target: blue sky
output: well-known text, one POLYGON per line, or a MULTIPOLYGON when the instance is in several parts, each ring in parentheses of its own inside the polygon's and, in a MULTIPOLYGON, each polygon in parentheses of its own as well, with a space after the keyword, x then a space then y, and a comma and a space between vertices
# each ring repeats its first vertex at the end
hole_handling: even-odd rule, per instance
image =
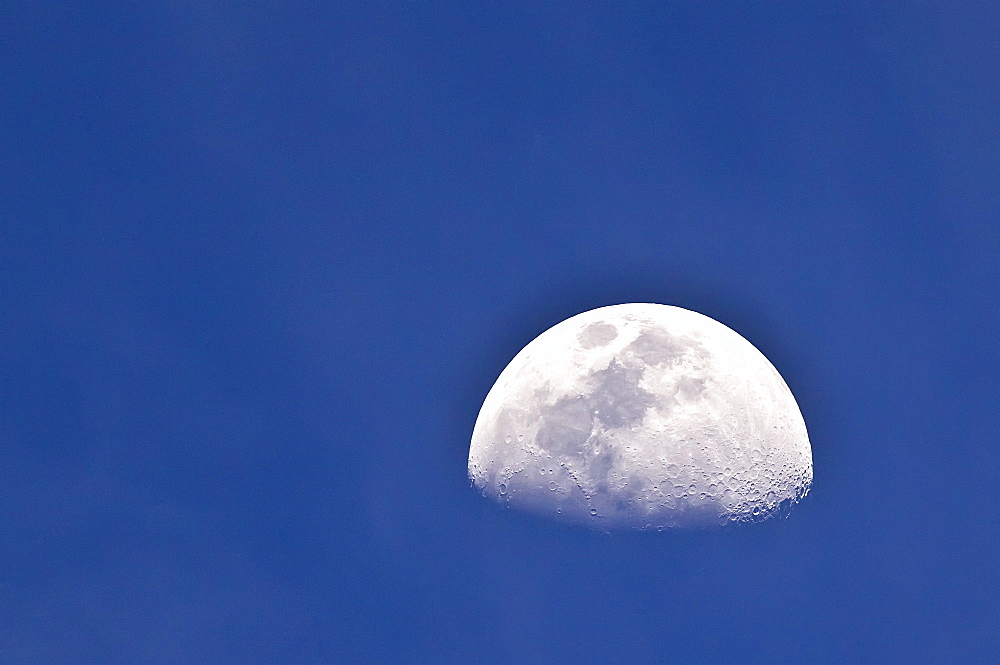
POLYGON ((344 662, 992 662, 1000 659, 997 480, 1000 181, 1000 11, 991 3, 438 3, 14 3, 0 10, 0 659, 11 663, 344 662), (599 535, 501 510, 469 489, 465 457, 479 405, 516 351, 549 326, 592 307, 635 301, 673 304, 709 315, 744 335, 776 365, 798 400, 814 446, 815 490, 787 519, 709 532, 599 535))

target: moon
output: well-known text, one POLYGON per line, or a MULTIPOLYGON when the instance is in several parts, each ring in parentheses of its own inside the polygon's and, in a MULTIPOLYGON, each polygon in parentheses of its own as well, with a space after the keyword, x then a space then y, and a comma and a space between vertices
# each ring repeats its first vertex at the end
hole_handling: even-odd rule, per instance
POLYGON ((468 464, 469 479, 483 495, 509 507, 562 521, 580 523, 602 530, 683 528, 759 521, 783 512, 809 493, 813 474, 811 449, 804 420, 789 387, 765 356, 735 331, 705 315, 667 304, 632 303, 603 307, 578 314, 550 328, 528 344, 502 372, 483 403, 473 431, 468 464))

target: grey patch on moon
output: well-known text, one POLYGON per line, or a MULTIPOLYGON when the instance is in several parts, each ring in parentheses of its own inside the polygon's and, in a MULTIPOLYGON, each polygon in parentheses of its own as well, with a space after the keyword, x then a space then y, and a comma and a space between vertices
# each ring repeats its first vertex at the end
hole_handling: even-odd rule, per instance
POLYGON ((547 452, 562 453, 584 450, 595 434, 614 428, 624 427, 641 421, 647 409, 655 403, 654 396, 640 387, 639 382, 642 376, 642 368, 628 367, 613 361, 607 368, 592 372, 586 379, 587 394, 563 397, 550 406, 542 408, 537 438, 540 447, 547 452))
POLYGON ((582 396, 562 398, 543 411, 537 437, 538 444, 543 450, 558 454, 571 453, 582 448, 591 435, 593 425, 591 404, 582 396))
POLYGON ((602 322, 589 324, 578 336, 578 340, 583 347, 588 349, 605 346, 612 341, 618 336, 618 331, 616 327, 610 324, 602 322))
POLYGON ((631 352, 644 364, 657 366, 669 363, 676 363, 686 354, 693 354, 700 357, 706 357, 706 351, 700 343, 692 339, 678 338, 664 331, 650 326, 625 348, 631 352))
POLYGON ((683 376, 677 382, 677 386, 674 394, 685 400, 693 400, 701 396, 705 392, 706 380, 703 378, 696 378, 688 376, 683 376))
POLYGON ((646 410, 655 403, 654 395, 639 386, 644 371, 642 367, 624 365, 615 359, 607 368, 593 373, 588 383, 592 386, 591 397, 587 399, 592 405, 595 416, 607 427, 616 428, 634 424, 641 421, 646 410))

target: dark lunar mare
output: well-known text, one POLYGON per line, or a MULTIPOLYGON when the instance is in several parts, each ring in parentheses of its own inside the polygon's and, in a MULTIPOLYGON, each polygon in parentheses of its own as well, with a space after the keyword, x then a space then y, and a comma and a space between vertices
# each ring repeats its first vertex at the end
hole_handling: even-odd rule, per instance
POLYGON ((617 329, 613 324, 602 322, 595 322, 586 327, 577 337, 582 347, 587 349, 605 346, 612 341, 619 335, 617 329))

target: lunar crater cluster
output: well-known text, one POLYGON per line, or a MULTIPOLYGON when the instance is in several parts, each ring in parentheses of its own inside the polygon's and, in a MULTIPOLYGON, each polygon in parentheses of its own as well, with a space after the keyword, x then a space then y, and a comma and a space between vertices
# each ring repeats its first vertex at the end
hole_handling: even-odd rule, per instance
POLYGON ((662 529, 760 520, 781 513, 808 493, 812 480, 811 451, 805 425, 790 390, 767 359, 740 335, 713 319, 682 308, 653 304, 627 304, 598 308, 567 319, 536 338, 511 361, 488 394, 475 425, 469 456, 469 478, 484 495, 511 507, 560 520, 581 523, 600 529, 662 529))

